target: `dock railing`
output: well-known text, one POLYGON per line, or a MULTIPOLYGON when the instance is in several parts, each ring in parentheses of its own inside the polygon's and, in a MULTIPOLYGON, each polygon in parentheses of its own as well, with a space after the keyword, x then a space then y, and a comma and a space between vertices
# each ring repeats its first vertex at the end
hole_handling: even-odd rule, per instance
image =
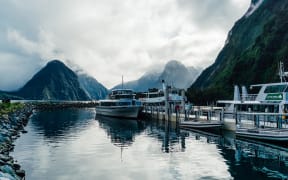
POLYGON ((199 119, 211 121, 212 120, 219 121, 223 121, 224 117, 224 109, 223 107, 205 106, 193 106, 190 112, 189 117, 191 117, 193 119, 199 119))

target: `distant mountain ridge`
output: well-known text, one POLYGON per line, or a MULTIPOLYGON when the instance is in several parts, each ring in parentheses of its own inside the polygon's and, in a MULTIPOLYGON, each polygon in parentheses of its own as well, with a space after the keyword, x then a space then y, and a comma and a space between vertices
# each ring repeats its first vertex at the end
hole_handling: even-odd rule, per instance
POLYGON ((77 75, 63 63, 58 60, 54 60, 49 62, 46 66, 33 76, 27 83, 15 94, 26 99, 39 100, 88 100, 89 98, 82 88, 80 86, 77 75))
POLYGON ((103 98, 107 95, 108 90, 101 84, 95 79, 86 74, 78 75, 68 67, 62 62, 58 60, 54 60, 47 63, 47 65, 34 75, 22 88, 17 91, 13 92, 8 92, 0 91, 0 98, 20 99, 37 100, 89 100, 93 99, 97 100, 103 98))
MULTIPOLYGON (((161 72, 151 72, 146 73, 141 77, 137 80, 124 83, 124 87, 127 88, 132 89, 137 92, 141 92, 146 91, 150 88, 162 88, 162 83, 161 85, 162 80, 166 80, 164 81, 169 85, 171 85, 177 88, 181 88, 185 89, 192 85, 192 84, 197 77, 200 73, 200 70, 197 69, 193 67, 186 67, 181 63, 175 60, 170 60, 165 66, 163 71, 161 72)), ((113 89, 121 88, 121 84, 118 85, 112 88, 113 89)))
POLYGON ((277 74, 279 61, 283 61, 286 68, 288 64, 288 30, 288 0, 252 0, 250 8, 247 12, 241 19, 237 21, 232 29, 229 33, 225 46, 218 55, 214 63, 202 72, 195 82, 188 90, 188 97, 190 101, 200 104, 205 104, 208 102, 214 102, 218 99, 232 99, 233 89, 233 85, 245 85, 275 82, 279 81, 278 72, 277 74))

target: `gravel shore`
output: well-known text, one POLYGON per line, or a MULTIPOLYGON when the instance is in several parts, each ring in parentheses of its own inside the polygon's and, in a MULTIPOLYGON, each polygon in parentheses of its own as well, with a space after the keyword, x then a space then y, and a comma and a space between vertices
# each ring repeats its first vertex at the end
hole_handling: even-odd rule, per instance
POLYGON ((29 117, 32 115, 33 109, 32 105, 25 105, 24 108, 15 111, 15 112, 2 115, 0 115, 0 180, 11 180, 9 179, 15 180, 13 179, 20 180, 25 179, 25 171, 21 169, 21 166, 15 162, 13 158, 8 154, 14 149, 14 145, 13 143, 15 139, 17 139, 20 135, 20 133, 27 133, 24 129, 28 122, 29 117))

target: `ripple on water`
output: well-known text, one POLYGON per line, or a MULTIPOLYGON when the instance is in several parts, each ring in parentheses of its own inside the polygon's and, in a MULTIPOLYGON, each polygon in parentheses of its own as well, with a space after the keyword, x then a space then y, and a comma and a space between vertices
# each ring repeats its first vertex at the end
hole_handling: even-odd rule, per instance
POLYGON ((288 171, 288 153, 284 150, 278 150, 257 144, 237 140, 222 136, 209 136, 189 131, 178 130, 175 125, 154 121, 142 121, 95 117, 95 109, 70 110, 39 112, 33 116, 27 127, 28 133, 22 135, 16 142, 15 150, 12 154, 26 171, 28 180, 45 179, 119 179, 161 179, 165 180, 184 179, 242 179, 248 176, 255 179, 274 177, 287 177, 288 171))

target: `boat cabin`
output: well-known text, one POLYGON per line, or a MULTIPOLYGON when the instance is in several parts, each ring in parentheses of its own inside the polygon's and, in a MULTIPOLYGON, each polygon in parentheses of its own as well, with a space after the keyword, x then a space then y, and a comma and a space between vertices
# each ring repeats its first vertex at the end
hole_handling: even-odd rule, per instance
POLYGON ((140 106, 142 105, 141 102, 135 99, 121 99, 117 100, 103 100, 100 102, 100 106, 140 106))
POLYGON ((242 86, 242 93, 240 93, 238 86, 234 86, 234 100, 230 101, 217 101, 217 104, 224 105, 225 110, 233 112, 234 111, 250 112, 281 113, 288 113, 288 82, 282 82, 280 83, 274 83, 254 85, 251 85, 249 91, 252 94, 248 94, 248 92, 244 86, 242 86))
POLYGON ((128 89, 114 89, 116 90, 112 90, 111 94, 109 95, 110 99, 135 99, 136 94, 132 91, 134 90, 128 89))
MULTIPOLYGON (((147 92, 142 93, 141 100, 143 102, 147 104, 160 104, 164 105, 165 101, 165 97, 164 92, 161 88, 160 90, 153 88, 155 89, 149 89, 149 91, 147 92)), ((181 89, 174 88, 170 88, 168 91, 168 102, 173 103, 181 103, 182 100, 183 102, 183 98, 181 95, 181 89)))

